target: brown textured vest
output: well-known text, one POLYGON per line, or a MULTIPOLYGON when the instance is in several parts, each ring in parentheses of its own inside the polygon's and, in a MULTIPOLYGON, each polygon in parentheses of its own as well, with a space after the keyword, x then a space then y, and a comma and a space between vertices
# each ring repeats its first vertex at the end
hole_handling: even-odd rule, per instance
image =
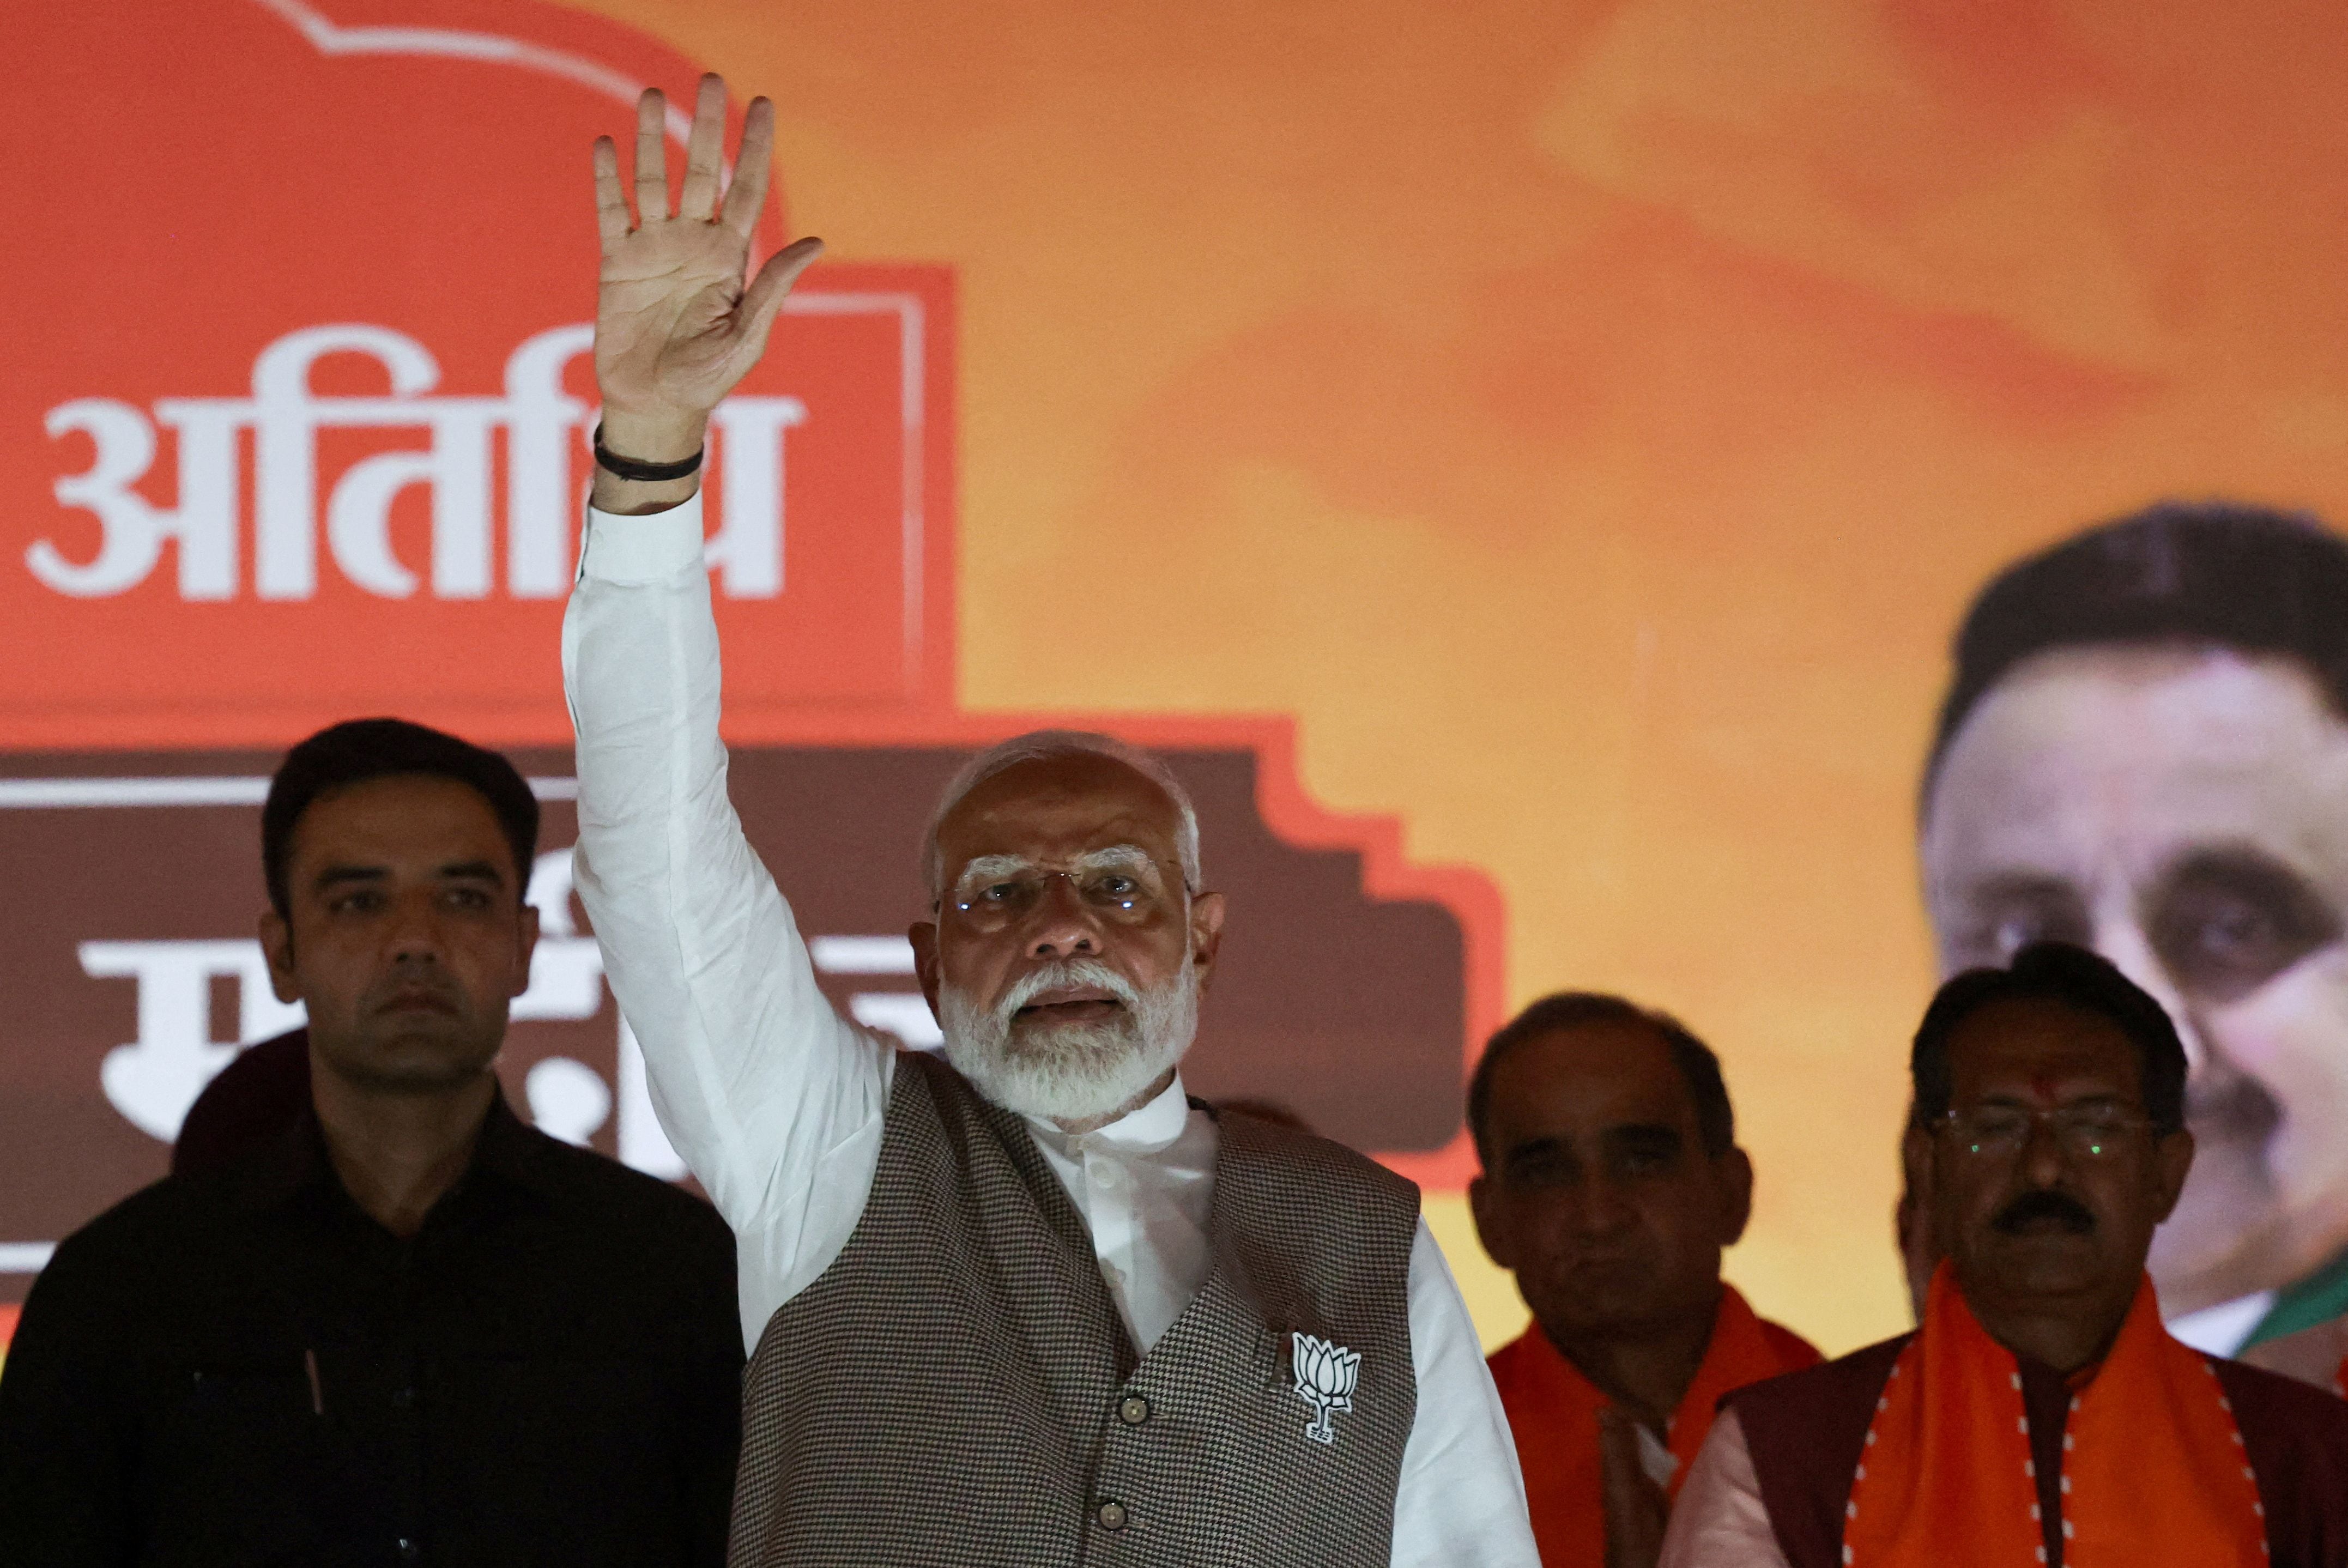
MULTIPOLYGON (((1845 1511, 1875 1407, 1899 1354, 1912 1336, 1904 1335, 1828 1363, 1749 1386, 1723 1398, 1721 1408, 1736 1410, 1773 1531, 1792 1568, 1841 1568, 1845 1511)), ((2316 1389, 2238 1362, 2209 1357, 2232 1411, 2260 1495, 2272 1568, 2348 1568, 2348 1404, 2316 1389)), ((2058 1487, 2068 1391, 2059 1373, 2018 1361, 2040 1497, 2046 1563, 2056 1568, 2064 1563, 2058 1487)))
POLYGON ((1407 1271, 1418 1212, 1416 1188, 1342 1147, 1238 1115, 1220 1118, 1207 1283, 1149 1353, 1137 1361, 1082 1221, 1019 1118, 986 1103, 942 1061, 907 1052, 899 1060, 874 1185, 852 1237, 831 1268, 771 1317, 749 1368, 730 1562, 736 1568, 788 1564, 1225 1564, 1275 1568, 1389 1563, 1396 1488, 1416 1398, 1409 1331, 1407 1271), (1352 1412, 1334 1416, 1334 1445, 1306 1439, 1313 1410, 1292 1387, 1291 1336, 1303 1331, 1362 1355, 1352 1412))

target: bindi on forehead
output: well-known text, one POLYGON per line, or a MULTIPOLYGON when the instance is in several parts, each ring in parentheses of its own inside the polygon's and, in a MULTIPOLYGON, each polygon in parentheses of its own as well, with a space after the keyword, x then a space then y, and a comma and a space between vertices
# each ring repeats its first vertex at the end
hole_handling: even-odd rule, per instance
POLYGON ((2044 1107, 2058 1107, 2087 1100, 2106 1100, 2127 1098, 2133 1077, 2124 1072, 2116 1074, 2102 1064, 2075 1064, 2069 1071, 2060 1067, 2037 1068, 2027 1075, 2026 1087, 2028 1102, 2044 1107))
POLYGON ((2135 1045, 2115 1024, 2048 999, 2018 998, 1986 1006, 1960 1024, 1950 1043, 1952 1088, 1960 1100, 2010 1097, 2051 1106, 2090 1098, 2136 1098, 2142 1068, 2135 1045))

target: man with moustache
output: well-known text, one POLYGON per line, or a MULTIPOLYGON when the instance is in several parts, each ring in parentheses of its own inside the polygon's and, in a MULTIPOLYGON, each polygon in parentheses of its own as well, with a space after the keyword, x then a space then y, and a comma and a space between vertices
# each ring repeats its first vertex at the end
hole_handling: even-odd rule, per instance
MULTIPOLYGON (((922 984, 944 1033, 943 1057, 895 1050, 827 1005, 791 914, 726 802, 718 665, 695 479, 710 409, 757 357, 785 292, 819 247, 802 240, 743 284, 769 160, 772 106, 753 101, 730 188, 721 191, 724 84, 703 81, 677 214, 670 214, 659 93, 639 106, 633 222, 609 141, 595 150, 603 258, 595 352, 603 410, 591 511, 564 640, 581 781, 578 880, 668 1132, 737 1234, 745 1334, 753 1339, 734 1563, 1512 1565, 1535 1563, 1513 1456, 1472 1326, 1406 1182, 1331 1142, 1188 1099, 1179 1074, 1222 936, 1224 900, 1202 884, 1197 820, 1180 782, 1156 758, 1097 734, 1028 734, 975 757, 947 787, 920 851, 930 915, 911 928, 922 984)), ((1079 635, 1086 611, 1044 603, 1079 635)))
POLYGON ((1906 1568, 1948 1562, 2336 1567, 2348 1562, 2348 1403, 2288 1378, 2191 1349, 2165 1332, 2145 1263, 2155 1228, 2173 1209, 2196 1152, 2182 1119, 2187 1059, 2161 1005, 2091 951, 2044 943, 2022 949, 2009 968, 1966 971, 1942 986, 1918 1029, 1910 1058, 1915 1112, 1903 1148, 1908 1177, 1941 1254, 1917 1332, 1732 1394, 1696 1461, 1668 1527, 1665 1568, 1906 1568))
POLYGON ((2164 1003, 2192 1063, 2186 1113, 2199 1151, 2177 1212, 2154 1241, 2150 1267, 2175 1333, 2228 1356, 2311 1329, 2348 1305, 2348 545, 2311 519, 2228 504, 2167 504, 2091 530, 2006 569, 1981 593, 1963 622, 1923 789, 1920 853, 1944 974, 2004 960, 2027 942, 2054 938, 2095 947, 2164 1003))
POLYGON ((273 780, 262 818, 268 900, 260 932, 278 997, 305 1005, 307 1031, 274 1045, 264 1109, 185 1171, 138 1193, 64 1242, 30 1294, 0 1387, 0 1562, 64 1568, 146 1564, 718 1565, 721 1562, 739 1424, 730 1239, 709 1206, 674 1188, 524 1127, 505 1106, 494 1071, 512 997, 526 990, 538 917, 524 900, 540 816, 530 788, 504 758, 420 726, 380 718, 335 726, 294 748, 273 780), (298 1048, 307 1073, 281 1070, 298 1048))
POLYGON ((1546 1568, 1653 1568, 1669 1505, 1710 1428, 1717 1401, 1735 1388, 1818 1362, 1818 1352, 1788 1330, 1762 1319, 1720 1275, 1723 1250, 1740 1239, 1751 1212, 1753 1166, 1735 1140, 1734 1111, 1716 1056, 1677 1020, 1611 995, 1561 992, 1531 1004, 1488 1043, 1468 1088, 1468 1119, 1482 1169, 1468 1189, 1479 1237, 1495 1262, 1512 1272, 1535 1322, 1489 1359, 1521 1462, 1534 1532, 1546 1568))

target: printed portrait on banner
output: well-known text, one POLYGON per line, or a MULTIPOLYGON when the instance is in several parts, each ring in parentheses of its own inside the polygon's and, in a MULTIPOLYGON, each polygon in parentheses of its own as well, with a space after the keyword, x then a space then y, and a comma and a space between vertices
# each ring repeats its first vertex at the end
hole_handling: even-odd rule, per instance
POLYGON ((2162 504, 2061 541, 2005 568, 1980 591, 1958 635, 1956 668, 1921 792, 1920 834, 1925 887, 1943 972, 2001 964, 2029 941, 2055 939, 2096 948, 2164 1004, 2182 1036, 2190 1067, 2187 1109, 2196 1157, 2179 1207, 2156 1235, 2150 1264, 2174 1331, 2227 1355, 2348 1313, 2348 548, 2320 519, 2227 501, 2162 504))

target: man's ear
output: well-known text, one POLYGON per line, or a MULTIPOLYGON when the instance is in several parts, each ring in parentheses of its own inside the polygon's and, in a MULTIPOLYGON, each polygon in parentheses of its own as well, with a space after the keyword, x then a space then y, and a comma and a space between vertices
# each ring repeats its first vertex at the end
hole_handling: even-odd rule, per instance
POLYGON ((1470 1181, 1468 1191, 1472 1218, 1480 1243, 1495 1264, 1505 1270, 1514 1270, 1513 1248, 1498 1194, 1488 1176, 1480 1171, 1470 1181))
POLYGON ((1215 959, 1223 930, 1227 909, 1225 895, 1218 892, 1205 892, 1194 895, 1190 901, 1189 920, 1193 962, 1200 969, 1200 994, 1204 995, 1211 982, 1215 959))
POLYGON ((259 940, 269 969, 273 992, 278 1001, 288 1004, 304 1000, 294 970, 290 923, 272 908, 263 911, 258 921, 259 940))
POLYGON ((1936 1147, 1930 1130, 1911 1122, 1901 1137, 1901 1161, 1906 1186, 1914 1206, 1917 1222, 1924 1226, 1928 1235, 1934 1222, 1934 1208, 1936 1147))
POLYGON ((938 927, 934 922, 923 921, 910 925, 907 935, 914 953, 917 976, 922 992, 934 1016, 940 1016, 940 963, 938 946, 938 927))
POLYGON ((1740 1147, 1733 1146, 1715 1161, 1718 1177, 1723 1185, 1723 1232, 1721 1243, 1724 1247, 1735 1245, 1748 1226, 1751 1215, 1755 1172, 1749 1157, 1740 1147))
POLYGON ((2156 1179, 2160 1183, 2157 1202, 2157 1220, 2164 1222, 2168 1218, 2181 1195, 2195 1154, 2195 1143, 2191 1131, 2181 1129, 2162 1136, 2156 1144, 2155 1158, 2156 1179))
POLYGON ((531 982, 532 957, 541 934, 541 913, 537 907, 525 902, 520 912, 520 942, 519 971, 509 995, 517 998, 526 993, 531 982))

